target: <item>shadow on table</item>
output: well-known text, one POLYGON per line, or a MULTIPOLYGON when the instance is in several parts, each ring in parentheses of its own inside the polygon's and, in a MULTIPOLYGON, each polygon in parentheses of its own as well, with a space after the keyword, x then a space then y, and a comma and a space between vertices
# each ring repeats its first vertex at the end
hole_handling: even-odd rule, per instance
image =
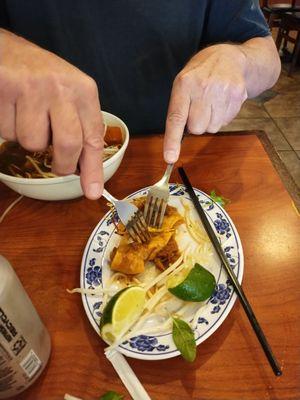
MULTIPOLYGON (((196 146, 197 136, 188 137, 182 146, 182 151, 181 156, 176 166, 183 166, 191 180, 193 185, 209 194, 211 190, 215 190, 221 193, 225 197, 231 198, 233 196, 235 202, 239 200, 244 190, 242 182, 243 178, 241 174, 243 162, 247 157, 248 153, 252 153, 252 149, 248 142, 238 141, 232 141, 232 147, 228 146, 228 139, 229 133, 222 133, 214 135, 204 135, 207 140, 196 146)), ((181 178, 176 170, 176 181, 181 182, 181 178)), ((243 137, 243 133, 238 133, 243 137)))

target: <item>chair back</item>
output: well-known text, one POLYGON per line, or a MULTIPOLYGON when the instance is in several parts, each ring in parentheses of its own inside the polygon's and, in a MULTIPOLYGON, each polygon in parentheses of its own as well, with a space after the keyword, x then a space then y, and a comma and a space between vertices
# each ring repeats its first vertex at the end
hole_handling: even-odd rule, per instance
POLYGON ((290 4, 291 7, 300 6, 300 0, 260 0, 260 6, 263 7, 273 6, 273 5, 285 3, 283 4, 290 4))

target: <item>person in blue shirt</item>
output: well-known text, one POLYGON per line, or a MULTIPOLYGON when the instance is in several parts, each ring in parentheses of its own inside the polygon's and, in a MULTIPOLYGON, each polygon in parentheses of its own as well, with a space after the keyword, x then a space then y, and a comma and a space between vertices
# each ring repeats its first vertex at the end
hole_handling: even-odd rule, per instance
POLYGON ((175 162, 179 156, 181 138, 186 125, 190 133, 197 135, 207 132, 215 133, 235 117, 246 99, 257 95, 274 85, 280 73, 280 60, 257 0, 153 0, 149 1, 131 0, 27 0, 0 0, 0 135, 6 140, 16 140, 28 150, 37 151, 45 149, 49 143, 53 144, 53 171, 60 175, 73 173, 79 162, 83 191, 88 198, 96 199, 101 196, 103 185, 101 153, 103 146, 103 125, 99 111, 100 107, 122 118, 127 124, 131 133, 165 132, 164 157, 166 162, 175 162))

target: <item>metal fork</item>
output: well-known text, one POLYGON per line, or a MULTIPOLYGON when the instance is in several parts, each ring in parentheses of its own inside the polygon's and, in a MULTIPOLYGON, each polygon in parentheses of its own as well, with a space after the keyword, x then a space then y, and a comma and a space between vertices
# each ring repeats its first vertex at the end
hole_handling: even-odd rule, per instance
POLYGON ((145 206, 144 211, 144 217, 148 226, 157 228, 161 228, 164 216, 166 209, 169 196, 169 188, 168 184, 174 165, 175 164, 168 164, 164 174, 162 178, 155 184, 151 186, 148 192, 145 206))
POLYGON ((148 231, 148 227, 146 223, 142 212, 136 206, 132 204, 127 200, 118 200, 111 195, 105 188, 103 191, 103 195, 107 200, 113 204, 121 221, 124 225, 127 231, 133 240, 141 243, 145 243, 149 241, 150 235, 148 231))
MULTIPOLYGON (((144 209, 144 217, 148 226, 156 228, 161 228, 166 209, 169 196, 169 187, 168 183, 174 166, 174 163, 168 164, 164 174, 162 178, 155 184, 150 187, 148 192, 146 201, 144 209)), ((187 125, 185 125, 182 137, 181 142, 182 143, 184 139, 189 133, 187 125)))

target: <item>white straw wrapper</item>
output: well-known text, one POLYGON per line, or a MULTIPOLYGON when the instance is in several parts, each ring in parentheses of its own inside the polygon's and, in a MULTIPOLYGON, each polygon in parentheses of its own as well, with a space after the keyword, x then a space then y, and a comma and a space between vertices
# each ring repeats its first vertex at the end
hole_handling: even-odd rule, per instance
POLYGON ((133 371, 122 354, 115 350, 109 350, 105 352, 107 358, 112 364, 114 368, 117 373, 130 394, 134 400, 152 400, 149 396, 133 371))
POLYGON ((65 394, 64 399, 65 400, 83 400, 81 398, 75 397, 71 395, 67 394, 65 394))

